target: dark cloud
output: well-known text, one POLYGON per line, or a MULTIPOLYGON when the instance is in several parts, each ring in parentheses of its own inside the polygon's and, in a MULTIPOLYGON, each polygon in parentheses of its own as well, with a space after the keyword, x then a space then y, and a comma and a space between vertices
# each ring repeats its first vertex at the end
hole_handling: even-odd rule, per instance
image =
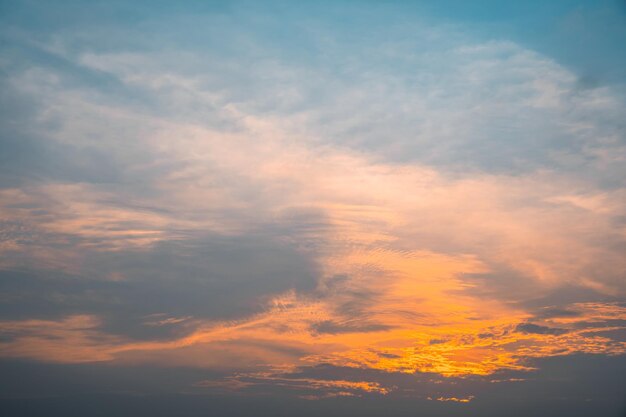
POLYGON ((555 328, 533 324, 534 323, 522 323, 517 325, 515 329, 517 332, 534 334, 557 335, 563 334, 568 332, 568 330, 559 328, 555 328))
POLYGON ((97 275, 70 275, 52 270, 0 270, 0 283, 3 301, 0 312, 3 319, 20 320, 31 318, 56 319, 73 314, 92 314, 103 318, 105 331, 140 339, 172 336, 188 330, 185 322, 156 325, 150 323, 168 318, 230 319, 258 312, 264 307, 265 297, 289 290, 310 291, 314 287, 317 273, 314 261, 284 244, 275 242, 267 235, 233 237, 207 236, 201 239, 161 242, 148 250, 126 250, 122 252, 84 252, 85 271, 97 271, 97 275), (120 277, 117 281, 110 277, 120 277))
POLYGON ((573 327, 577 329, 589 329, 587 328, 599 329, 613 327, 626 327, 626 319, 602 319, 604 320, 581 321, 574 323, 573 327))
POLYGON ((590 335, 594 336, 605 337, 610 339, 613 341, 620 343, 626 343, 626 327, 626 323, 622 323, 623 327, 619 329, 608 330, 604 331, 600 330, 601 331, 594 330, 590 335))
POLYGON ((538 315, 541 316, 543 309, 547 307, 567 310, 569 305, 577 303, 594 302, 615 302, 620 300, 616 297, 604 294, 585 286, 570 284, 564 284, 545 292, 540 296, 530 296, 519 303, 526 308, 536 309, 538 315))
POLYGON ((218 395, 205 387, 193 386, 199 380, 219 380, 227 375, 212 371, 184 368, 142 367, 101 365, 57 365, 18 361, 0 361, 0 385, 2 396, 0 407, 6 415, 35 416, 81 416, 85 415, 156 416, 179 415, 183 416, 220 415, 236 417, 253 415, 264 416, 288 416, 296 414, 306 416, 344 416, 349 415, 370 416, 391 415, 399 417, 421 415, 439 417, 461 416, 480 417, 499 417, 503 415, 526 417, 535 415, 585 417, 592 415, 621 417, 626 409, 624 401, 626 365, 624 356, 606 357, 595 355, 575 355, 536 360, 533 364, 539 369, 531 372, 503 371, 484 377, 446 378, 432 374, 400 374, 353 368, 339 368, 326 365, 303 368, 295 373, 279 375, 281 381, 303 379, 362 381, 375 381, 384 386, 396 388, 386 395, 364 393, 361 397, 339 397, 308 400, 297 398, 307 390, 286 391, 279 386, 272 387, 271 382, 260 387, 245 389, 246 394, 220 391, 218 395), (464 397, 477 394, 471 402, 462 404, 440 401, 435 398, 464 397))
POLYGON ((577 311, 572 309, 552 307, 546 307, 536 311, 534 317, 541 319, 547 319, 567 317, 578 317, 582 315, 581 311, 577 311))

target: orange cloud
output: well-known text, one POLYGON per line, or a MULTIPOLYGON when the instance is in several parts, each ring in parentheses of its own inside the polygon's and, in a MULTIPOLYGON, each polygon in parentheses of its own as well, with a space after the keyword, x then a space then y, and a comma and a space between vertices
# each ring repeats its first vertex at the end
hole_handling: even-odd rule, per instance
MULTIPOLYGON (((164 341, 134 341, 102 332, 97 316, 70 316, 60 320, 4 321, 0 326, 12 339, 0 343, 0 355, 64 362, 103 361, 167 363, 173 365, 250 370, 262 366, 299 366, 323 363, 393 372, 432 372, 446 376, 487 375, 501 369, 530 369, 524 359, 580 352, 613 355, 626 353, 626 344, 593 334, 607 329, 603 320, 626 320, 626 310, 616 303, 573 303, 578 315, 538 320, 517 301, 567 284, 580 286, 610 297, 624 296, 623 276, 626 260, 613 249, 625 238, 624 230, 614 228, 614 220, 623 214, 623 190, 588 193, 587 186, 545 171, 517 177, 479 174, 457 179, 427 166, 390 164, 374 160, 371 156, 335 147, 314 146, 314 137, 293 141, 289 121, 246 115, 231 105, 228 110, 241 117, 247 132, 227 134, 192 125, 161 123, 162 131, 144 141, 182 163, 183 167, 158 179, 155 196, 138 198, 130 204, 115 203, 114 195, 89 185, 45 184, 30 188, 1 191, 2 221, 21 223, 35 237, 27 245, 17 232, 2 244, 3 267, 15 266, 20 255, 32 265, 52 266, 82 274, 80 254, 45 239, 82 238, 71 248, 116 252, 138 247, 147 250, 155 243, 203 230, 226 235, 246 234, 263 223, 281 223, 293 210, 306 209, 323 214, 326 223, 295 235, 278 236, 314 260, 319 267, 317 288, 307 294, 289 290, 270 299, 261 313, 230 322, 189 317, 156 319, 150 325, 185 323, 190 332, 186 336, 164 341), (515 290, 506 292, 467 277, 500 273, 498 267, 511 272, 515 290), (546 327, 546 331, 519 331, 523 323, 546 327), (50 213, 38 214, 31 208, 45 203, 50 213)), ((344 392, 358 390, 383 392, 383 388, 363 382, 290 380, 294 383, 316 387, 331 385, 344 392)), ((123 281, 123 273, 106 277, 123 281)))

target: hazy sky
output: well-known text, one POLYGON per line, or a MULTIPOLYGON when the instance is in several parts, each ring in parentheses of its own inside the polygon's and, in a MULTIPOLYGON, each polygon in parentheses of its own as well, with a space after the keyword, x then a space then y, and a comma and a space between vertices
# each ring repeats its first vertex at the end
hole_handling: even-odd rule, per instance
POLYGON ((478 417, 625 416, 626 407, 626 4, 622 1, 134 1, 1 1, 0 13, 0 413, 9 416, 474 416, 478 417))

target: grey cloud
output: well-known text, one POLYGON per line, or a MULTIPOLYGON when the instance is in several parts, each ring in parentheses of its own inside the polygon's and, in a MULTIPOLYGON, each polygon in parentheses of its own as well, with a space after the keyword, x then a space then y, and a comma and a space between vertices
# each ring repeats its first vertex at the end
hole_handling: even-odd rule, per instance
POLYGON ((339 323, 331 320, 326 320, 313 324, 310 329, 314 332, 322 334, 358 333, 362 333, 382 331, 391 329, 392 327, 387 325, 374 323, 360 322, 357 320, 353 320, 339 323))
MULTIPOLYGON (((130 130, 127 133, 128 144, 122 153, 115 149, 91 144, 80 145, 60 142, 54 139, 52 134, 60 128, 64 120, 54 118, 45 122, 41 121, 42 115, 46 110, 46 104, 41 102, 39 98, 29 96, 19 91, 4 79, 0 85, 2 89, 0 96, 0 150, 0 187, 18 187, 32 183, 54 181, 76 183, 92 183, 102 185, 129 183, 143 183, 144 188, 149 180, 164 173, 162 166, 158 170, 146 171, 138 170, 133 164, 145 164, 149 161, 155 159, 154 153, 136 147, 133 143, 135 138, 130 130)), ((106 122, 102 120, 102 129, 106 127, 106 122)))
POLYGON ((72 314, 93 314, 104 318, 104 331, 140 339, 171 337, 190 330, 184 322, 153 326, 149 325, 150 315, 164 314, 168 317, 191 317, 195 319, 226 319, 245 316, 262 310, 267 296, 289 290, 310 291, 314 287, 317 273, 314 261, 283 244, 277 243, 266 235, 234 237, 207 236, 202 239, 161 242, 150 250, 126 250, 122 252, 96 252, 83 254, 85 261, 84 275, 74 276, 48 270, 1 271, 0 278, 4 301, 0 310, 3 319, 56 318, 72 314), (123 280, 113 281, 108 278, 116 274, 123 280), (97 275, 91 275, 88 271, 97 271, 97 275))
POLYGON ((552 335, 558 335, 563 334, 569 332, 566 329, 556 328, 538 325, 531 323, 521 323, 516 326, 515 331, 523 333, 537 334, 552 335))
MULTIPOLYGON (((376 303, 377 299, 381 296, 380 292, 360 286, 356 285, 351 281, 349 276, 343 275, 334 275, 336 276, 327 277, 319 287, 311 294, 316 297, 332 299, 332 307, 336 315, 342 319, 342 323, 332 322, 323 322, 314 326, 315 330, 321 333, 340 333, 350 331, 360 328, 366 331, 382 330, 379 323, 370 323, 365 319, 361 319, 367 316, 368 309, 376 303)), ((371 267, 367 273, 384 275, 386 271, 379 271, 376 267, 371 267)), ((420 312, 408 311, 404 313, 413 317, 419 316, 420 312)))
POLYGON ((599 331, 595 331, 587 335, 594 336, 605 337, 609 339, 613 342, 626 343, 626 320, 622 324, 623 327, 618 329, 613 330, 599 331))
POLYGON ((622 318, 616 318, 612 319, 608 319, 588 321, 581 321, 574 324, 574 328, 579 329, 589 329, 587 328, 599 329, 613 327, 622 327, 622 328, 626 327, 626 319, 622 318))
POLYGON ((582 313, 578 311, 571 309, 566 308, 550 307, 544 307, 535 312, 534 317, 541 319, 548 319, 564 317, 578 317, 582 315, 582 313))
MULTIPOLYGON (((541 320, 562 317, 575 317, 581 315, 573 304, 589 302, 612 303, 620 301, 619 297, 603 294, 594 289, 587 286, 565 283, 546 290, 541 288, 536 281, 520 272, 512 270, 502 265, 492 265, 493 272, 472 274, 463 274, 462 277, 465 282, 476 284, 463 289, 458 292, 480 297, 495 298, 513 306, 520 307, 532 313, 534 318, 541 320)), ((595 271, 599 281, 605 279, 610 282, 615 278, 603 276, 595 271)))
POLYGON ((565 284, 545 292, 541 297, 532 296, 520 301, 519 304, 526 308, 537 309, 539 316, 544 307, 567 309, 568 305, 576 303, 591 302, 615 302, 620 300, 615 297, 601 293, 591 288, 579 285, 565 284))
POLYGON ((102 415, 135 416, 140 415, 167 416, 171 415, 194 416, 201 414, 237 417, 256 415, 344 416, 349 415, 371 416, 392 415, 401 417, 415 416, 416 412, 433 417, 465 416, 482 417, 545 415, 584 417, 591 415, 621 416, 626 408, 623 401, 625 361, 624 356, 608 357, 597 355, 575 355, 534 360, 531 364, 539 369, 529 372, 503 370, 485 377, 447 378, 433 374, 406 374, 354 368, 342 368, 325 365, 301 368, 294 372, 276 375, 285 379, 308 378, 322 380, 375 381, 386 387, 396 387, 387 396, 365 394, 357 398, 343 397, 327 398, 311 401, 297 398, 308 391, 289 391, 280 386, 265 385, 245 388, 241 393, 213 392, 209 388, 193 387, 200 380, 218 381, 230 375, 219 372, 188 368, 123 366, 100 364, 60 365, 21 361, 0 361, 0 388, 3 393, 0 403, 1 409, 24 416, 67 416, 102 415), (464 404, 426 400, 426 397, 464 397, 477 394, 472 402, 464 404))
POLYGON ((507 303, 516 303, 528 299, 536 297, 536 288, 531 279, 527 276, 520 272, 513 270, 505 265, 492 265, 492 272, 464 274, 462 276, 463 281, 474 284, 458 291, 464 293, 479 297, 497 298, 507 303))

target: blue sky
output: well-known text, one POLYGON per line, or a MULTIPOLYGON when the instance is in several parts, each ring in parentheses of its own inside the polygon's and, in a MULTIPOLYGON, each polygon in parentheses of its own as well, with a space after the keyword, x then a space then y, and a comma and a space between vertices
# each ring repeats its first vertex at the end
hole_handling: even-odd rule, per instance
POLYGON ((626 336, 626 204, 626 87, 626 5, 622 2, 366 2, 59 2, 17 1, 0 5, 0 294, 0 406, 13 415, 85 415, 97 403, 105 415, 321 415, 420 415, 579 415, 624 413, 626 336))

